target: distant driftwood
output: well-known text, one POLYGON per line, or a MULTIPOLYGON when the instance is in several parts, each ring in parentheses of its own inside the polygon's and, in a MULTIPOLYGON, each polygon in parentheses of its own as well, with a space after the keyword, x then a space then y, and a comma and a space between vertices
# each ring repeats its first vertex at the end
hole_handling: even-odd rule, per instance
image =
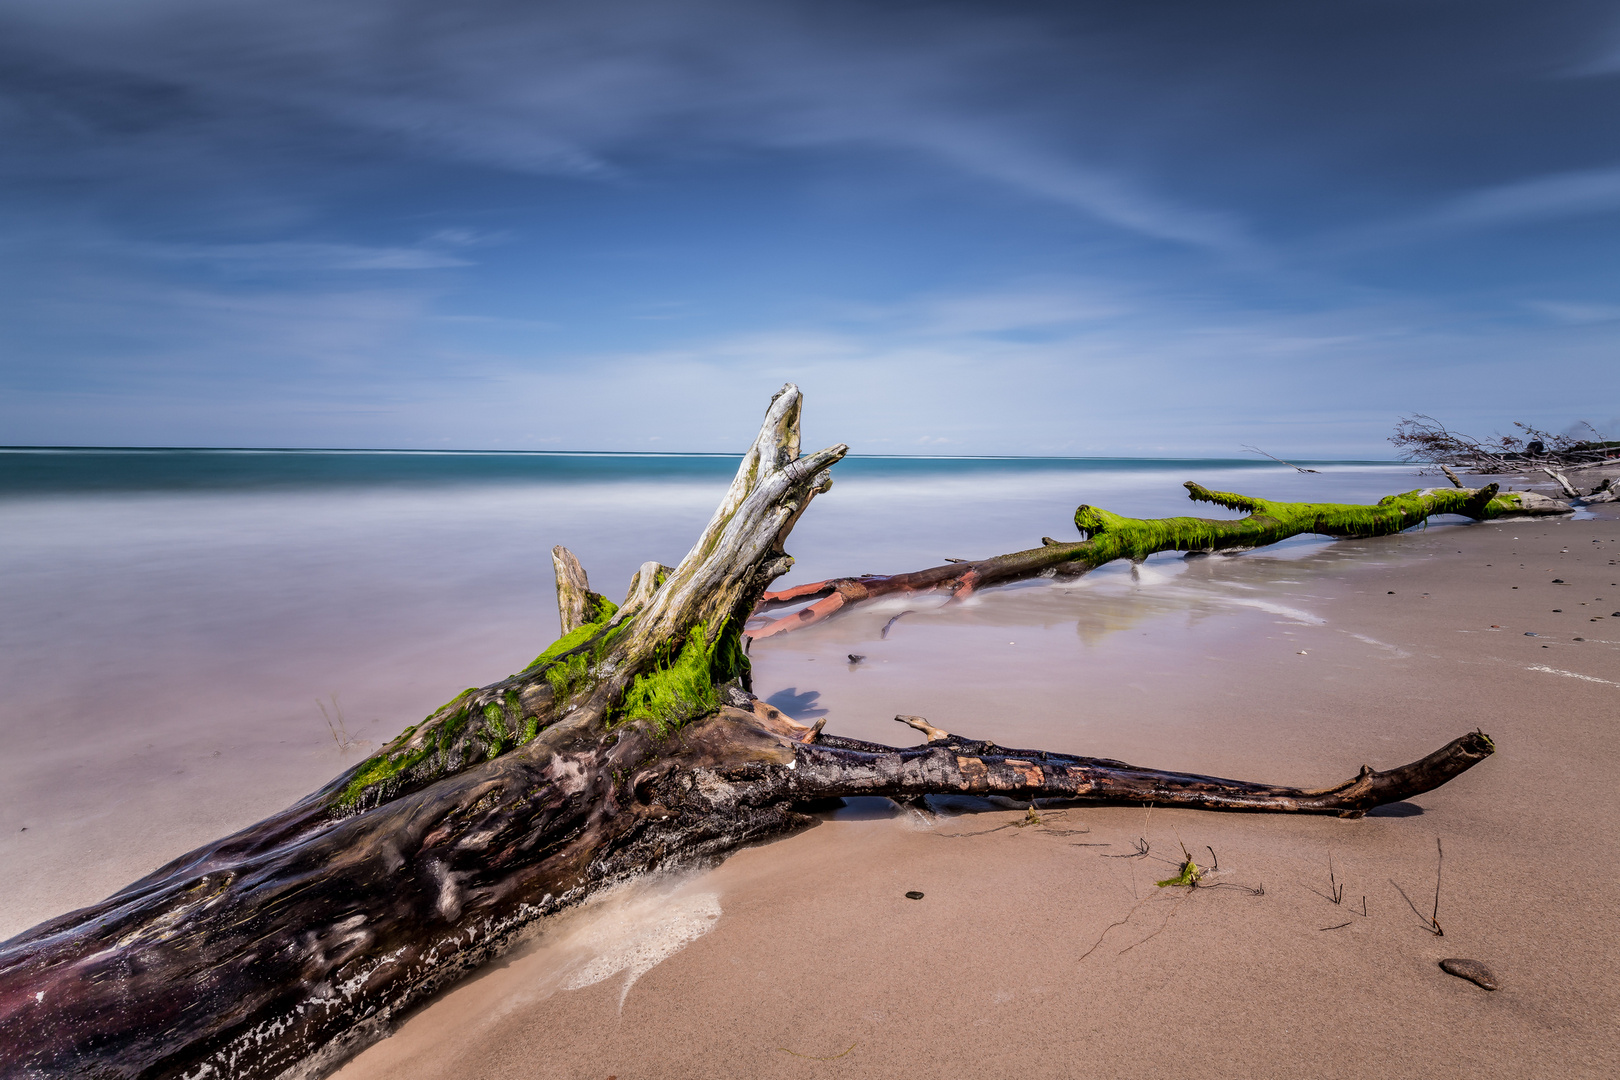
MULTIPOLYGON (((1620 463, 1620 441, 1603 439, 1589 423, 1581 422, 1596 438, 1580 439, 1567 435, 1556 435, 1517 421, 1514 425, 1521 434, 1497 437, 1494 441, 1481 440, 1449 429, 1443 422, 1424 414, 1414 414, 1398 420, 1395 432, 1389 440, 1406 459, 1435 467, 1450 466, 1481 474, 1501 474, 1548 466, 1566 469, 1600 466, 1607 462, 1620 463)), ((1564 480, 1563 487, 1571 498, 1581 497, 1564 480)))
POLYGON ((1571 514, 1571 505, 1533 492, 1500 492, 1497 484, 1470 489, 1448 468, 1452 488, 1427 488, 1389 496, 1374 505, 1277 502, 1243 495, 1212 491, 1192 482, 1185 483, 1191 499, 1246 512, 1246 517, 1234 520, 1190 518, 1132 519, 1082 504, 1074 519, 1083 539, 1065 543, 1046 536, 1041 547, 980 560, 949 560, 943 565, 908 573, 827 579, 765 594, 746 633, 757 639, 814 624, 851 605, 875 599, 939 591, 961 599, 982 588, 1040 576, 1077 576, 1120 558, 1138 562, 1157 552, 1179 551, 1191 554, 1240 553, 1306 533, 1342 538, 1366 538, 1395 534, 1442 513, 1480 519, 1571 514), (770 620, 763 613, 810 602, 787 617, 770 620))
MULTIPOLYGON (((320 1075, 387 1032, 404 1010, 510 947, 525 928, 606 885, 657 867, 700 861, 806 824, 805 808, 842 796, 915 797, 941 793, 1350 816, 1436 788, 1494 751, 1483 732, 1465 734, 1417 762, 1312 790, 1168 772, 1043 750, 1017 750, 952 734, 915 717, 897 718, 924 732, 927 744, 906 749, 831 736, 798 724, 753 696, 743 629, 773 581, 792 565, 782 544, 847 447, 800 455, 800 392, 791 385, 778 394, 716 513, 680 566, 643 565, 620 606, 591 590, 584 570, 567 550, 555 551, 562 637, 517 675, 457 696, 374 755, 284 812, 183 856, 100 903, 44 923, 0 946, 0 1075, 68 1078, 264 1078, 320 1075)), ((959 593, 1038 572, 1078 572, 1114 558, 1141 558, 1155 551, 1233 551, 1308 531, 1347 536, 1380 536, 1442 512, 1487 517, 1526 511, 1525 497, 1459 489, 1411 492, 1365 508, 1276 503, 1189 486, 1194 497, 1249 512, 1239 521, 1136 521, 1082 506, 1083 541, 903 576, 909 589, 951 586, 959 593)), ((875 579, 838 579, 827 599, 849 582, 873 596, 875 579)))

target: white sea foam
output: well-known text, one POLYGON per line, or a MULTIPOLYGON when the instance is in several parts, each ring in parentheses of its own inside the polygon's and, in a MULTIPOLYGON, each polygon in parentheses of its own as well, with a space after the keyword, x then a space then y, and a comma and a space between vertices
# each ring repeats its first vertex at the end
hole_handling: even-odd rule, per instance
POLYGON ((1620 686, 1620 682, 1616 682, 1589 675, 1558 669, 1542 665, 1530 665, 1527 670, 1558 675, 1595 683, 1612 686, 1620 686))
POLYGON ((1264 600, 1244 598, 1224 598, 1222 602, 1227 604, 1254 608, 1285 617, 1295 622, 1307 625, 1324 625, 1326 620, 1302 610, 1264 600))
POLYGON ((1390 651, 1395 658, 1405 658, 1413 655, 1408 651, 1397 646, 1357 633, 1351 633, 1349 636, 1364 643, 1390 651))
POLYGON ((632 986, 643 974, 712 930, 722 914, 718 893, 706 892, 672 897, 653 893, 607 905, 593 917, 574 927, 562 947, 578 950, 584 960, 561 981, 561 989, 578 990, 624 973, 619 1005, 621 1010, 632 986))

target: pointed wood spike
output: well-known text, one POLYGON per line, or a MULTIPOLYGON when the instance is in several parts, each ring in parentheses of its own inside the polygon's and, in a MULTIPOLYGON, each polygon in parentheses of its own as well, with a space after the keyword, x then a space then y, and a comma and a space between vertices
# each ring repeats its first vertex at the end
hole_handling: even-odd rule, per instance
POLYGON ((576 556, 566 547, 559 545, 551 549, 556 577, 556 588, 562 636, 565 636, 587 621, 586 612, 589 607, 589 587, 586 573, 576 556))
POLYGON ((893 718, 898 722, 902 723, 923 733, 929 742, 949 739, 951 736, 949 732, 932 725, 923 717, 913 715, 899 714, 893 718))

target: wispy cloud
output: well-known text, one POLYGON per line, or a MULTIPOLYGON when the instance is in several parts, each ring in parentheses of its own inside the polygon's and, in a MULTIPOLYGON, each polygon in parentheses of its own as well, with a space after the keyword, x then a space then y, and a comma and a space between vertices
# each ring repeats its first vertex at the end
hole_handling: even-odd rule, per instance
POLYGON ((1024 69, 1058 70, 1106 42, 1056 30, 1050 13, 969 5, 884 14, 866 6, 700 0, 531 5, 471 0, 451 19, 383 0, 265 5, 208 0, 166 0, 133 8, 85 3, 40 4, 0 1, 0 26, 30 47, 30 63, 11 72, 14 132, 52 124, 58 146, 75 131, 94 139, 79 148, 90 168, 116 160, 117 148, 174 155, 177 141, 238 148, 247 129, 270 134, 255 150, 363 135, 371 153, 394 143, 416 154, 463 159, 515 170, 621 180, 647 148, 875 147, 914 153, 1141 236, 1223 250, 1251 244, 1236 214, 1189 204, 1098 144, 1055 135, 1073 122, 1038 94, 985 94, 986 86, 1009 87, 1024 69))
POLYGON ((1416 212, 1336 230, 1323 249, 1339 253, 1405 247, 1430 243, 1440 238, 1561 220, 1610 214, 1620 209, 1620 166, 1545 174, 1507 183, 1466 190, 1416 212))
POLYGON ((1525 306, 1559 323, 1578 325, 1585 325, 1620 321, 1620 304, 1554 300, 1534 300, 1526 302, 1525 306))
MULTIPOLYGON (((498 351, 446 336, 434 293, 401 289, 229 292, 102 281, 73 307, 44 312, 55 323, 97 328, 94 344, 123 358, 117 368, 88 378, 19 367, 1 369, 0 424, 19 441, 603 448, 727 451, 747 438, 760 401, 787 378, 802 383, 816 404, 809 439, 849 441, 865 452, 1059 453, 1234 454, 1246 442, 1286 455, 1377 454, 1396 413, 1437 410, 1459 425, 1488 429, 1504 422, 1494 392, 1460 396, 1458 384, 1493 387, 1520 374, 1527 330, 1458 329, 1455 311, 1407 304, 1360 305, 1290 313, 1167 299, 1124 283, 1038 281, 1020 289, 931 293, 881 309, 830 304, 821 319, 803 319, 748 333, 692 333, 657 347, 608 349, 557 345, 551 328, 514 326, 498 351)), ((1538 381, 1515 383, 1515 415, 1554 428, 1568 422, 1566 385, 1608 353, 1605 341, 1573 339, 1552 352, 1538 381)))
POLYGON ((888 134, 894 143, 913 142, 963 169, 1003 183, 1016 190, 1079 210, 1100 220, 1141 235, 1234 254, 1250 254, 1258 245, 1236 213, 1190 206, 1154 192, 1151 185, 1121 173, 1062 156, 999 135, 992 127, 958 123, 940 125, 933 131, 905 125, 888 134))
POLYGON ((1546 378, 1513 384, 1530 420, 1562 422, 1539 408, 1571 383, 1614 397, 1611 238, 1620 227, 1620 166, 1595 159, 1620 104, 1620 79, 1558 79, 1608 38, 1613 17, 1577 0, 1478 5, 1088 4, 963 0, 885 5, 856 0, 464 0, 449 6, 382 0, 0 0, 0 319, 7 327, 0 415, 48 442, 111 439, 121 400, 123 439, 159 415, 242 433, 249 413, 268 442, 588 446, 731 447, 760 395, 795 377, 839 409, 840 437, 996 452, 1375 446, 1391 414, 1426 409, 1481 429, 1500 423, 1501 387, 1532 356, 1546 378), (322 420, 360 413, 371 427, 322 420))
POLYGON ((1610 212, 1620 208, 1620 166, 1556 173, 1483 189, 1463 195, 1440 207, 1430 220, 1433 226, 1441 228, 1491 226, 1610 212))
POLYGON ((856 325, 902 327, 921 337, 1041 333, 1097 323, 1132 312, 1141 302, 1119 286, 1081 280, 1055 280, 1047 278, 1015 282, 996 289, 921 295, 888 305, 854 305, 834 308, 836 316, 856 325))
POLYGON ((141 253, 160 259, 213 263, 262 272, 377 271, 413 271, 463 267, 474 265, 468 260, 426 247, 370 247, 362 245, 285 241, 246 244, 178 245, 146 245, 141 253))

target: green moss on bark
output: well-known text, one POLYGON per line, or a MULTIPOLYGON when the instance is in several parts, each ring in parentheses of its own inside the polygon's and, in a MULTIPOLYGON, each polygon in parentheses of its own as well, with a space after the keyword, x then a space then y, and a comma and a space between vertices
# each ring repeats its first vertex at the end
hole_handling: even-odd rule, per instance
POLYGON ((661 735, 695 718, 716 710, 720 704, 719 688, 730 681, 744 677, 749 663, 741 647, 739 626, 728 617, 711 639, 707 623, 694 626, 678 649, 671 647, 655 661, 654 669, 636 678, 624 695, 614 713, 615 724, 645 719, 661 735))
POLYGON ((552 660, 590 641, 595 637, 618 610, 618 606, 595 593, 589 594, 587 614, 589 620, 551 644, 523 670, 530 671, 542 664, 552 660))
POLYGON ((1212 491, 1192 482, 1186 483, 1191 499, 1248 512, 1246 517, 1234 520, 1192 518, 1132 519, 1083 504, 1076 512, 1075 523, 1088 541, 1070 559, 1096 566, 1121 558, 1139 561, 1156 552, 1246 549, 1270 545, 1295 535, 1314 534, 1345 538, 1373 537, 1401 532, 1437 514, 1456 514, 1484 520, 1518 509, 1517 495, 1498 496, 1495 484, 1482 489, 1421 489, 1389 496, 1372 505, 1278 502, 1238 494, 1212 491))

